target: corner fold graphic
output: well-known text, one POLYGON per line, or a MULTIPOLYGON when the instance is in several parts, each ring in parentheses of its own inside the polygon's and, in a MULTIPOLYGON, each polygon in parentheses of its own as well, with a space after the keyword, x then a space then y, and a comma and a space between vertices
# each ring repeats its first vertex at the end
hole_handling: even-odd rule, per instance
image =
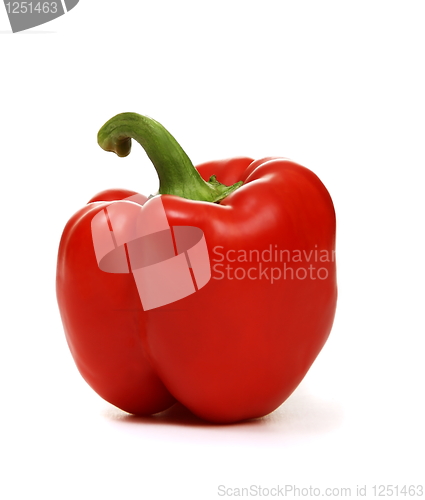
POLYGON ((4 0, 4 3, 11 27, 13 33, 23 31, 49 22, 63 15, 77 5, 80 0, 53 0, 21 2, 12 2, 9 0, 4 0))
POLYGON ((79 0, 64 0, 66 8, 68 12, 72 9, 78 4, 79 0))

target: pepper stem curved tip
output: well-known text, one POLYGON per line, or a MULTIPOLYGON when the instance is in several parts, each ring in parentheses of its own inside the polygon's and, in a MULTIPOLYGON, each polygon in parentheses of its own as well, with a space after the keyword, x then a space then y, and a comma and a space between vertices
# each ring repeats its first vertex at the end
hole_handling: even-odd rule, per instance
POLYGON ((116 153, 120 157, 126 157, 131 152, 131 139, 136 140, 143 148, 155 167, 160 181, 159 194, 169 194, 200 201, 218 202, 242 185, 242 181, 230 186, 222 185, 213 175, 207 182, 202 178, 184 151, 172 135, 158 122, 149 117, 133 113, 121 113, 108 120, 98 132, 98 143, 104 150, 116 153))

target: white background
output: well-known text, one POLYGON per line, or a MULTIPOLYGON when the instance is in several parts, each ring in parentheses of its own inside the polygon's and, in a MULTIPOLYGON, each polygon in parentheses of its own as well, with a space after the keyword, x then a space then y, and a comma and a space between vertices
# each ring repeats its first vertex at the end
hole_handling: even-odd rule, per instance
POLYGON ((357 487, 367 486, 368 497, 373 498, 373 485, 424 485, 424 369, 423 364, 425 105, 425 10, 423 2, 331 1, 192 1, 83 0, 65 16, 27 32, 12 35, 5 11, 0 5, 1 102, 0 117, 2 307, 0 347, 1 392, 0 425, 0 498, 15 499, 218 498, 218 487, 286 486, 329 488, 350 487, 354 497, 357 487), (330 339, 299 388, 281 408, 263 420, 231 426, 211 426, 178 411, 158 418, 131 419, 99 398, 79 376, 66 344, 55 298, 56 253, 62 229, 69 217, 99 191, 111 187, 125 187, 149 194, 157 190, 155 172, 140 147, 124 160, 97 147, 96 132, 107 119, 124 110, 153 116, 175 135, 195 164, 212 159, 243 155, 259 158, 274 155, 288 157, 314 170, 332 193, 338 222, 339 305, 330 339))

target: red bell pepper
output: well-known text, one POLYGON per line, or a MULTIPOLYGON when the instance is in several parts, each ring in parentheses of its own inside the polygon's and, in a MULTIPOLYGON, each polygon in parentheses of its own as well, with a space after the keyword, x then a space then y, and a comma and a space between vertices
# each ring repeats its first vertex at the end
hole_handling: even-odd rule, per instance
POLYGON ((195 168, 174 138, 157 121, 132 113, 123 113, 109 120, 99 131, 98 142, 103 149, 125 156, 130 153, 131 137, 142 145, 157 170, 160 182, 159 193, 148 199, 134 191, 110 190, 98 194, 71 218, 64 230, 59 249, 57 272, 57 298, 69 347, 79 370, 86 381, 104 399, 128 413, 146 415, 163 411, 178 401, 200 417, 213 422, 226 423, 263 416, 275 410, 298 386, 328 338, 335 314, 337 295, 335 257, 335 215, 332 201, 325 187, 313 172, 287 159, 270 158, 254 161, 246 157, 206 163, 195 168))

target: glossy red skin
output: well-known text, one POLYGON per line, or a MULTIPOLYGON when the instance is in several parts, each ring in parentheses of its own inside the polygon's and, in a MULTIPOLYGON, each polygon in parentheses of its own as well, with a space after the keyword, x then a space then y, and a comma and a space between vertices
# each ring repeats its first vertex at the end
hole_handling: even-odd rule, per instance
MULTIPOLYGON (((114 275, 98 270, 90 234, 91 218, 106 204, 94 202, 84 208, 72 218, 65 229, 59 252, 57 294, 68 342, 77 365, 84 378, 104 399, 130 413, 147 414, 158 412, 170 406, 176 399, 201 418, 218 423, 229 423, 266 415, 280 406, 300 383, 323 346, 331 330, 336 307, 337 293, 335 260, 311 263, 327 270, 327 279, 280 279, 271 284, 269 279, 216 279, 218 274, 213 271, 212 279, 199 291, 179 301, 144 312, 131 274, 114 275)), ((330 257, 335 250, 335 214, 330 196, 318 177, 309 170, 286 159, 272 158, 254 161, 246 158, 207 163, 197 167, 204 180, 214 174, 220 182, 229 185, 241 180, 245 184, 218 204, 189 200, 169 195, 161 195, 170 226, 194 226, 203 229, 213 267, 217 262, 214 247, 223 247, 222 254, 230 250, 266 250, 272 248, 306 251, 326 251, 330 257)), ((248 270, 255 262, 219 262, 248 270)), ((105 196, 121 199, 135 192, 110 191, 105 196)), ((307 268, 311 262, 287 262, 296 271, 298 266, 307 268)), ((269 263, 273 268, 283 263, 269 263)))
POLYGON ((174 404, 175 400, 167 390, 156 374, 148 360, 144 344, 145 330, 144 313, 132 274, 113 274, 100 271, 95 257, 91 229, 91 221, 94 215, 111 202, 95 202, 100 199, 123 199, 135 193, 134 191, 118 190, 110 190, 98 194, 71 218, 64 230, 60 244, 58 256, 56 289, 58 302, 68 344, 78 369, 85 380, 103 399, 132 414, 150 414, 162 411, 174 404))

